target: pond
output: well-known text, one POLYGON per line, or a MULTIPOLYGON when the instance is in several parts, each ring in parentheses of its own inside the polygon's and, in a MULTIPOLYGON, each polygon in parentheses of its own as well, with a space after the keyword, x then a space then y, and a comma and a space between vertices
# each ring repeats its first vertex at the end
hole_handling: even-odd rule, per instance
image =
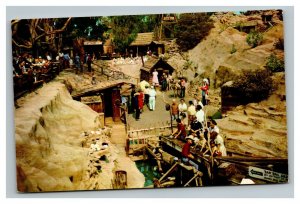
POLYGON ((140 160, 142 161, 137 161, 135 162, 137 167, 142 174, 144 175, 145 179, 144 187, 146 187, 152 185, 153 185, 153 179, 155 178, 159 179, 161 176, 161 175, 158 171, 157 166, 155 161, 151 160, 144 160, 146 161, 140 160))

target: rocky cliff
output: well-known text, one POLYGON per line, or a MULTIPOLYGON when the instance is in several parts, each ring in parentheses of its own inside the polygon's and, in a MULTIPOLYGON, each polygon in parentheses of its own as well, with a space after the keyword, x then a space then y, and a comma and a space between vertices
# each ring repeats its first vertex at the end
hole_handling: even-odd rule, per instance
MULTIPOLYGON (((112 188, 111 182, 114 178, 114 171, 119 169, 118 160, 126 160, 126 155, 120 154, 118 149, 110 142, 109 131, 105 128, 100 128, 100 123, 98 114, 85 105, 72 99, 64 84, 57 82, 51 82, 40 89, 22 98, 17 101, 18 108, 15 111, 15 130, 16 152, 17 174, 18 191, 25 192, 56 191, 85 190, 110 189, 112 188), (101 152, 101 155, 91 151, 89 143, 94 139, 98 139, 101 144, 107 144, 106 149, 101 152), (83 130, 87 132, 87 135, 82 134, 83 130)), ((144 177, 138 170, 133 162, 128 159, 122 170, 126 170, 129 175, 138 178, 128 184, 128 188, 138 188, 143 187, 144 181, 144 177)))

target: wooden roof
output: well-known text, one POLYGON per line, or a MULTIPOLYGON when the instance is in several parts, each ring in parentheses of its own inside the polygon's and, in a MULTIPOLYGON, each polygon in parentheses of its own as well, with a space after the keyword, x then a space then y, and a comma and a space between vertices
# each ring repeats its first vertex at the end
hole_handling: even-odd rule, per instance
POLYGON ((103 43, 104 42, 97 40, 93 40, 95 41, 84 41, 84 45, 102 45, 103 43))
POLYGON ((153 40, 154 42, 154 34, 153 32, 149 32, 147 33, 138 33, 136 38, 130 45, 130 46, 134 46, 149 45, 153 40))
POLYGON ((89 93, 101 91, 106 89, 115 87, 120 85, 127 84, 131 84, 136 85, 128 80, 124 79, 118 79, 120 80, 116 80, 101 82, 94 86, 90 88, 86 89, 83 91, 75 93, 73 94, 72 92, 72 97, 75 98, 83 96, 89 93))
POLYGON ((155 57, 148 57, 148 59, 144 64, 144 65, 141 69, 145 71, 150 72, 155 66, 157 64, 160 62, 164 64, 170 68, 172 68, 174 71, 174 68, 161 58, 155 57))

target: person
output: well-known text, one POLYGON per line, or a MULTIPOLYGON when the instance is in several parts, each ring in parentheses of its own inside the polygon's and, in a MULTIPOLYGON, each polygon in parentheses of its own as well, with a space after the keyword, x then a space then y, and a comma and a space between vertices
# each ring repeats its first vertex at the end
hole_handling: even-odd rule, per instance
POLYGON ((196 116, 194 116, 196 115, 192 116, 192 122, 191 122, 189 127, 190 133, 188 134, 194 134, 192 135, 197 136, 198 140, 200 137, 200 133, 202 129, 202 124, 198 121, 196 116))
POLYGON ((138 105, 140 110, 140 114, 143 110, 144 102, 144 94, 140 88, 138 91, 139 92, 138 105))
POLYGON ((149 92, 149 109, 152 111, 156 110, 155 109, 156 96, 156 92, 153 85, 152 87, 151 85, 151 90, 149 92))
POLYGON ((75 58, 74 62, 75 61, 76 72, 77 74, 81 66, 80 59, 79 55, 77 54, 76 54, 75 58))
POLYGON ((159 84, 158 77, 158 73, 155 68, 153 72, 152 75, 153 73, 152 82, 153 86, 158 85, 159 84))
POLYGON ((167 87, 167 75, 164 73, 163 72, 162 79, 162 86, 161 90, 164 91, 166 91, 167 87))
POLYGON ((70 67, 70 63, 69 62, 70 58, 68 53, 66 53, 65 55, 64 53, 63 60, 64 64, 64 68, 69 68, 70 67))
POLYGON ((184 99, 180 99, 180 104, 178 106, 179 111, 179 115, 181 115, 183 113, 187 115, 187 106, 184 99))
POLYGON ((181 79, 180 82, 180 97, 183 98, 185 97, 186 83, 185 79, 181 79))
POLYGON ((148 105, 149 103, 149 92, 150 90, 148 85, 145 86, 144 95, 144 100, 145 98, 144 103, 144 104, 148 105))
POLYGON ((202 95, 202 103, 204 106, 207 105, 208 94, 209 84, 208 79, 204 78, 206 79, 203 79, 203 83, 201 87, 200 87, 202 95))
POLYGON ((219 127, 218 129, 217 122, 215 120, 211 120, 209 130, 210 133, 214 131, 219 134, 220 132, 219 127))
POLYGON ((172 137, 173 135, 175 139, 179 137, 179 139, 184 141, 186 136, 186 128, 185 130, 186 126, 182 123, 181 119, 176 119, 177 125, 177 130, 175 132, 171 134, 172 137))
POLYGON ((192 115, 193 117, 196 113, 196 110, 194 105, 192 101, 189 101, 189 106, 187 110, 188 116, 188 124, 190 124, 192 120, 192 115))
POLYGON ((202 109, 201 105, 197 105, 196 108, 196 116, 197 120, 202 124, 203 127, 204 121, 204 116, 205 118, 204 111, 202 109))
POLYGON ((174 100, 173 98, 170 110, 171 112, 172 121, 177 119, 178 117, 179 111, 178 107, 178 103, 177 105, 175 98, 174 100))
POLYGON ((172 76, 173 75, 169 74, 167 76, 167 90, 170 90, 170 83, 173 81, 172 76))
POLYGON ((214 142, 215 144, 215 146, 212 151, 213 151, 213 156, 227 156, 226 148, 224 144, 223 139, 218 139, 221 138, 221 137, 222 136, 218 135, 214 142))
POLYGON ((190 151, 191 149, 191 147, 193 143, 193 141, 194 139, 192 135, 189 135, 186 139, 186 143, 184 145, 182 149, 181 156, 182 154, 182 159, 183 163, 187 164, 191 164, 193 166, 197 169, 198 169, 198 165, 192 161, 190 160, 195 158, 194 157, 191 153, 190 151))
POLYGON ((92 70, 91 66, 92 60, 92 58, 90 54, 88 54, 87 58, 88 72, 91 72, 92 70))
POLYGON ((140 119, 140 114, 139 101, 139 97, 140 93, 138 92, 137 91, 134 95, 134 103, 135 115, 135 119, 138 120, 140 119))
POLYGON ((198 105, 198 101, 197 94, 194 94, 193 103, 195 107, 198 105))

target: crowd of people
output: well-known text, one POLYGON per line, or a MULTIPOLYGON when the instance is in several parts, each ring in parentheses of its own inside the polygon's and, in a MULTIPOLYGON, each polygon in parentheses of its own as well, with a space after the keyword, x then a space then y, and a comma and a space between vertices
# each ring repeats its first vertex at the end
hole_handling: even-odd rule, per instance
POLYGON ((69 68, 74 64, 76 69, 76 74, 79 71, 83 72, 83 64, 86 63, 88 68, 89 73, 93 71, 91 66, 93 58, 90 54, 87 53, 83 56, 85 60, 81 60, 81 58, 77 53, 73 60, 66 51, 66 54, 59 50, 55 58, 50 53, 46 53, 43 55, 36 57, 29 53, 13 54, 13 69, 14 91, 16 93, 21 93, 25 91, 32 91, 39 85, 49 81, 55 77, 60 71, 64 69, 69 68))

